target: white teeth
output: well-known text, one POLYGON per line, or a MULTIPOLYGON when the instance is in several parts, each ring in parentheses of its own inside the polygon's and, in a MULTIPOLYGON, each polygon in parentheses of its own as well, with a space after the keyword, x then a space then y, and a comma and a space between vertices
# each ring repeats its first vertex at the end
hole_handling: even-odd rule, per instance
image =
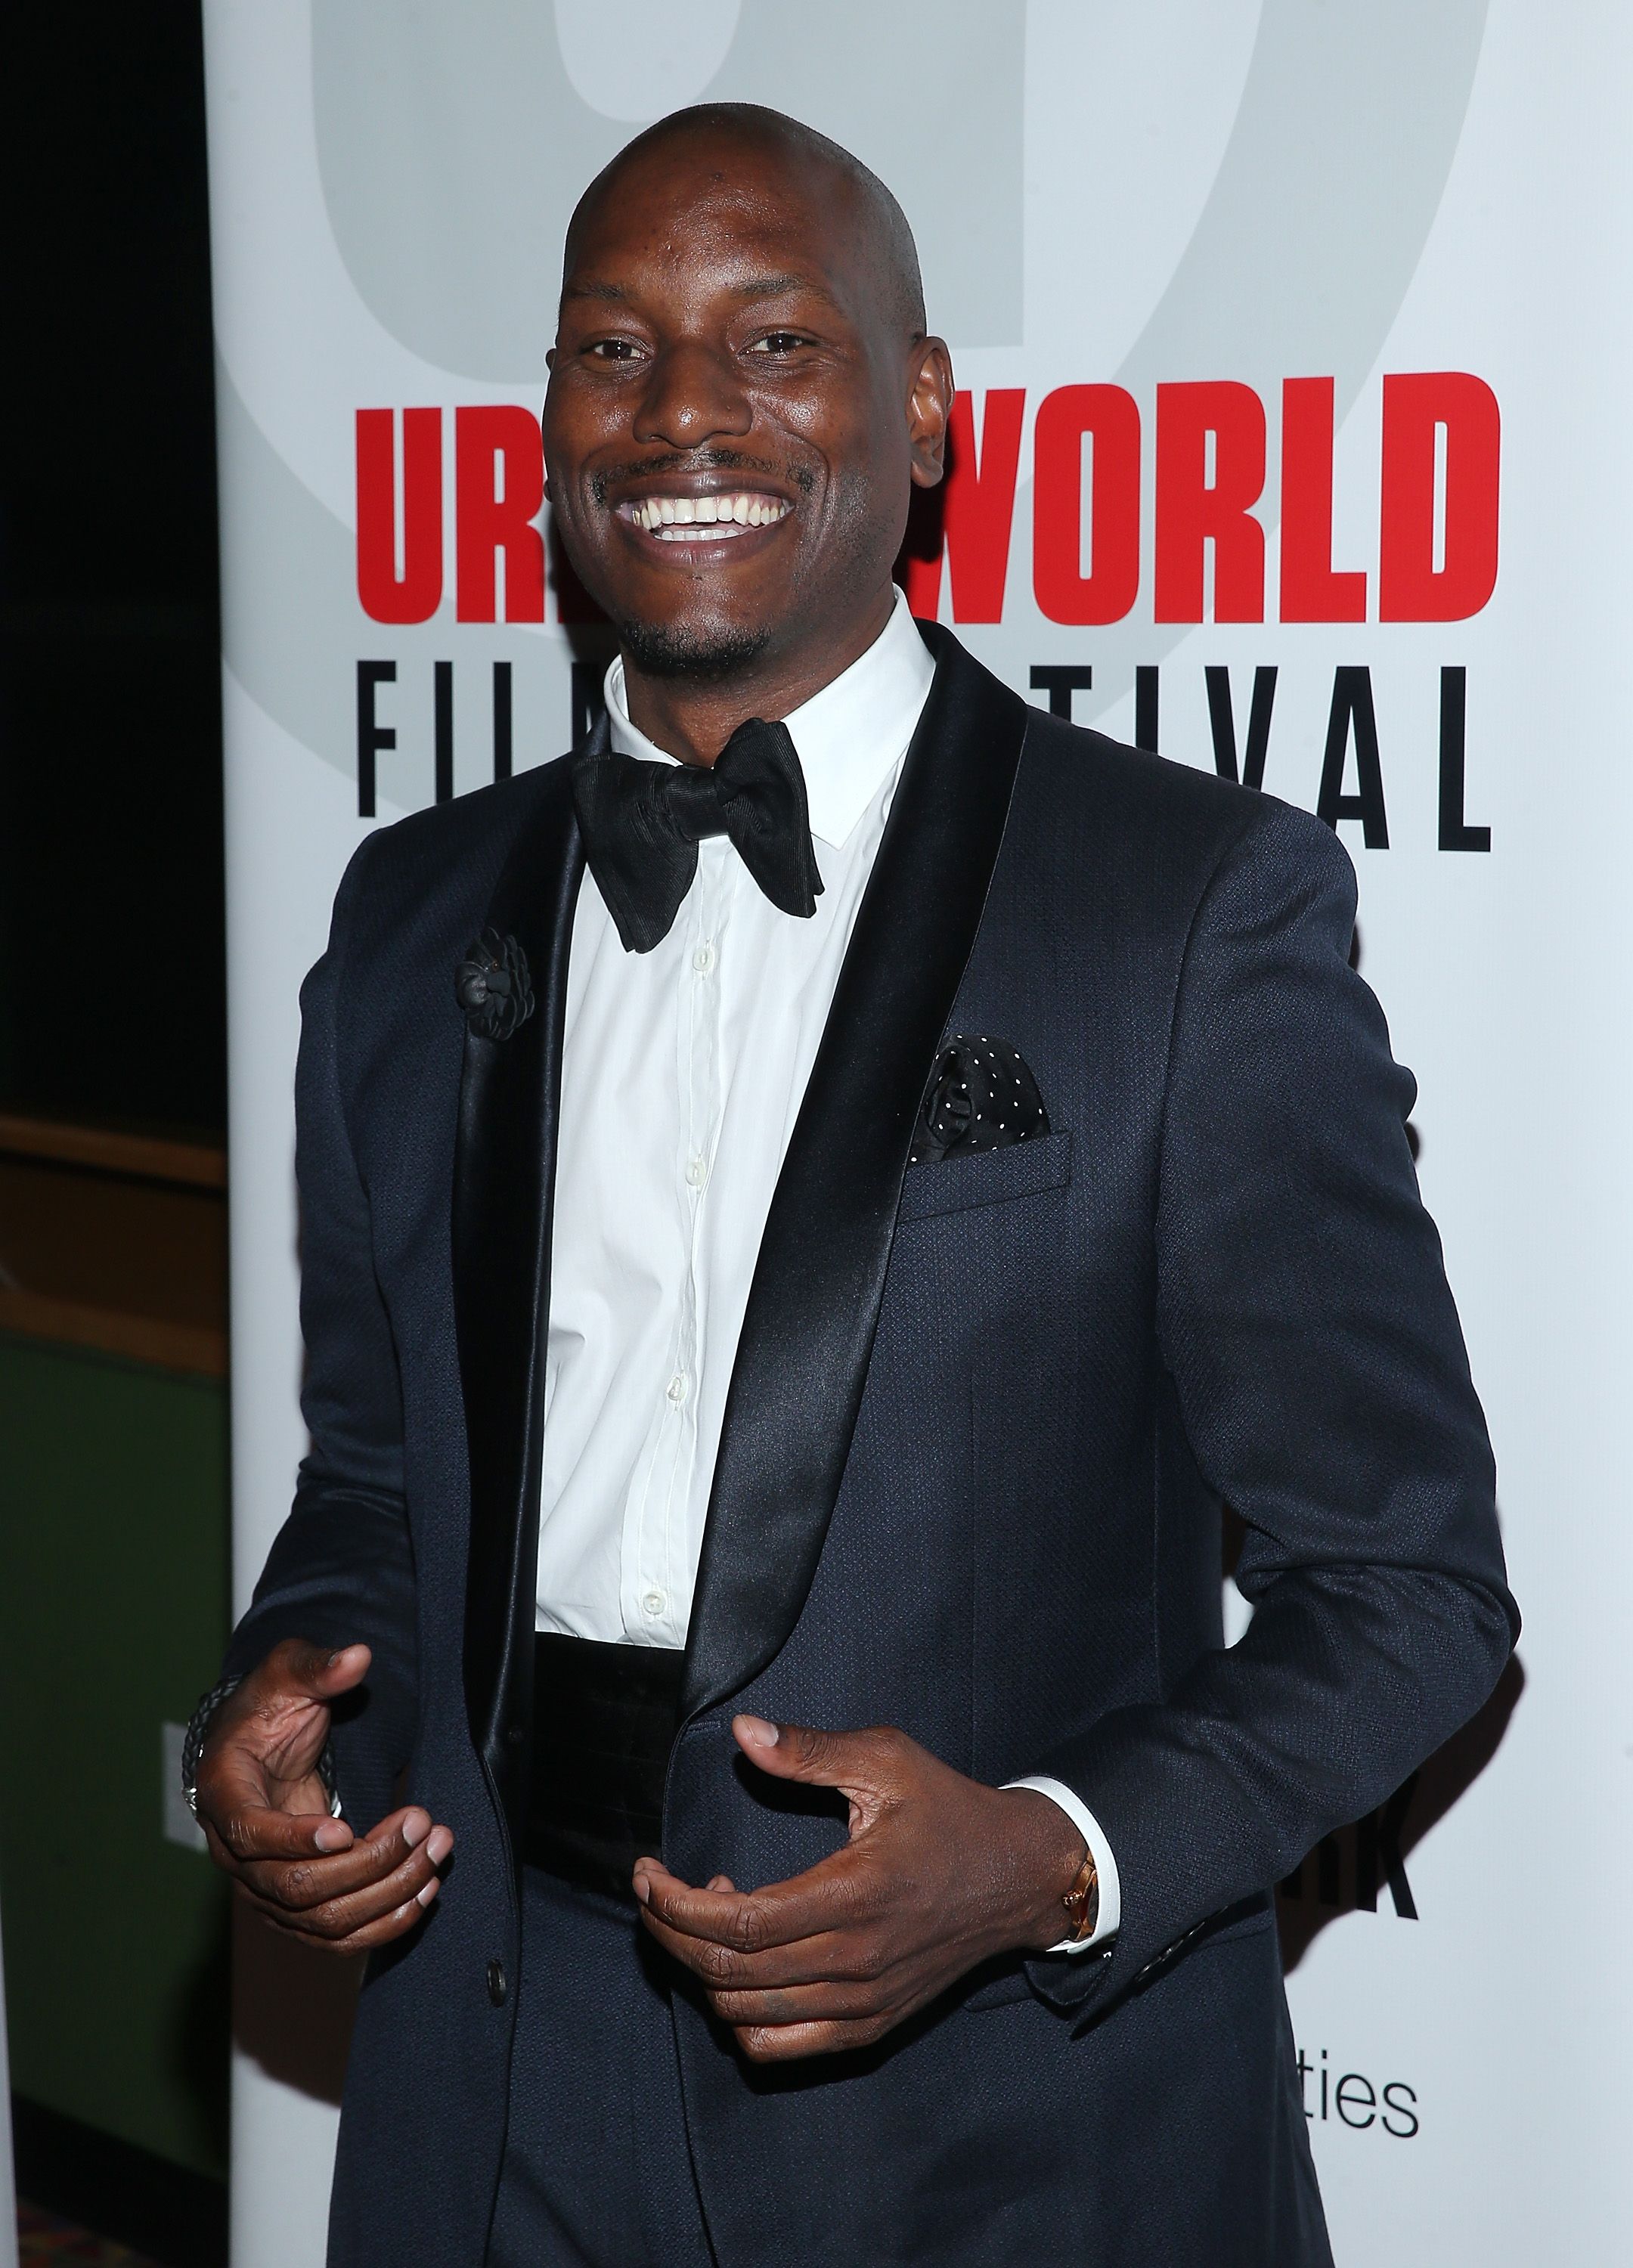
POLYGON ((693 497, 651 497, 621 508, 639 528, 661 535, 672 528, 686 529, 699 525, 709 526, 732 536, 741 528, 777 524, 793 507, 783 499, 744 491, 731 495, 717 493, 693 497))
MULTIPOLYGON (((660 528, 656 535, 658 541, 669 543, 695 541, 698 540, 694 531, 678 527, 660 528)), ((734 541, 742 532, 732 521, 716 526, 710 539, 714 541, 734 541)))

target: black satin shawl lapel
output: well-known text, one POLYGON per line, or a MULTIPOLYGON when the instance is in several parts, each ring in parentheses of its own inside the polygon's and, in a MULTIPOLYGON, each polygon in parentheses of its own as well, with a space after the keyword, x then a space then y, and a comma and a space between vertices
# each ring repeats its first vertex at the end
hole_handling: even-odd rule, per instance
POLYGON ((1025 735, 1026 707, 942 631, 925 633, 938 662, 931 694, 907 756, 766 1224, 728 1396, 691 1620, 685 1703, 690 1714, 740 1689, 772 1659, 792 1629, 808 1593, 843 1473, 871 1356, 913 1125, 976 932, 998 852, 1025 735))
POLYGON ((584 864, 566 762, 552 767, 537 810, 510 851, 484 919, 522 944, 533 977, 535 1013, 506 1040, 466 1036, 456 1146, 452 1224, 455 1316, 469 1457, 470 1527, 464 1636, 464 1682, 471 1732, 515 1835, 526 1792, 550 1246, 567 974, 574 910, 584 864))

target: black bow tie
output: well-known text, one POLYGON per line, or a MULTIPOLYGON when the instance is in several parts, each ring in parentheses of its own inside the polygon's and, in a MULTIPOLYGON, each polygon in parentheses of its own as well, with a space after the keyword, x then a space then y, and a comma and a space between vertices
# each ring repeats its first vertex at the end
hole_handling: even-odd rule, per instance
POLYGON ((713 767, 661 763, 588 748, 573 762, 572 792, 591 869, 627 951, 648 953, 667 934, 695 873, 699 841, 723 833, 731 839, 761 890, 782 912, 810 918, 823 887, 812 844, 803 773, 786 726, 754 718, 734 731, 713 767))

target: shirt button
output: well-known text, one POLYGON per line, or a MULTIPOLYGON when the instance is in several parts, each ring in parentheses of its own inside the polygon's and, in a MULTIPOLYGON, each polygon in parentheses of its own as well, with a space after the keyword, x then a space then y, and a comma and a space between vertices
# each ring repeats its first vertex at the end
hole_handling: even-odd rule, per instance
POLYGON ((666 1390, 667 1401, 677 1409, 685 1402, 688 1391, 688 1380, 683 1373, 677 1373, 671 1379, 666 1390))
POLYGON ((704 940, 695 947, 692 958, 692 965, 695 972, 701 975, 708 975, 716 967, 717 954, 711 941, 704 940))
POLYGON ((642 1601, 643 1609, 649 1618, 657 1619, 664 1613, 666 1604, 666 1594, 660 1590, 654 1588, 645 1594, 642 1601))
POLYGON ((507 1997, 508 1984, 503 1962, 496 1958, 489 1961, 486 1972, 486 1981, 489 1998, 495 2007, 503 2006, 507 1997))
POLYGON ((688 1186, 695 1190, 700 1190, 704 1187, 709 1176, 708 1161, 702 1155, 695 1155, 688 1161, 685 1172, 685 1178, 688 1186))

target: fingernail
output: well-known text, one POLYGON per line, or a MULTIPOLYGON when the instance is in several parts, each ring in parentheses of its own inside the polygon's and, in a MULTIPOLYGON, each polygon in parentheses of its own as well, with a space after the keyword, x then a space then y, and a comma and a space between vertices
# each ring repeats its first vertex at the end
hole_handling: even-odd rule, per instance
POLYGON ((326 1667, 336 1667, 342 1659, 344 1649, 336 1649, 328 1654, 326 1667))
POLYGON ((451 1832, 445 1827, 438 1827, 432 1833, 427 1845, 427 1855, 432 1865, 440 1865, 452 1849, 453 1838, 451 1832))
POLYGON ((756 1716, 744 1715, 738 1719, 746 1738, 754 1744, 768 1748, 777 1745, 779 1738, 778 1729, 775 1725, 756 1716))
POLYGON ((440 1886, 439 1878, 434 1877, 417 1893, 416 1903, 422 1908, 428 1907, 438 1893, 440 1886))
POLYGON ((634 1893, 638 1902, 644 1905, 650 1904, 650 1878, 644 1873, 637 1872, 633 1878, 634 1893))
POLYGON ((319 1851, 331 1853, 348 1847, 352 1840, 350 1830, 339 1821, 331 1821, 317 1828, 313 1837, 319 1851))
POLYGON ((405 1817, 401 1830, 404 1841, 409 1848, 416 1847, 430 1832, 431 1823, 429 1816, 423 1811, 412 1810, 405 1817))

